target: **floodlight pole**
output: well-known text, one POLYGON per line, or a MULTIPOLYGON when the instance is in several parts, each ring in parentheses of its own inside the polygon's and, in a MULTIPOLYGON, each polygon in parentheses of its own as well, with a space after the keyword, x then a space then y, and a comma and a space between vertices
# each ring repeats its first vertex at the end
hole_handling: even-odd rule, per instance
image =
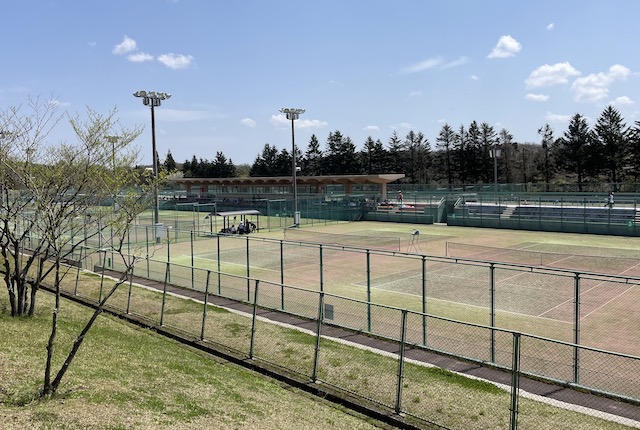
POLYGON ((292 178, 294 206, 294 226, 298 227, 300 223, 300 213, 298 210, 297 183, 297 168, 295 148, 294 120, 299 119, 300 114, 304 113, 305 109, 293 108, 283 108, 279 111, 285 114, 287 119, 291 121, 292 149, 292 178))
POLYGON ((135 97, 142 98, 144 106, 150 106, 151 110, 152 143, 153 171, 154 187, 153 185, 154 203, 154 208, 153 221, 156 237, 156 242, 161 243, 161 237, 159 227, 159 213, 158 190, 157 182, 158 180, 158 160, 156 147, 155 128, 155 120, 154 107, 160 106, 162 101, 170 98, 171 94, 160 92, 139 90, 133 94, 135 97))
POLYGON ((498 186, 497 171, 497 160, 501 155, 501 150, 494 145, 490 150, 491 157, 493 158, 494 176, 494 193, 497 193, 498 186))

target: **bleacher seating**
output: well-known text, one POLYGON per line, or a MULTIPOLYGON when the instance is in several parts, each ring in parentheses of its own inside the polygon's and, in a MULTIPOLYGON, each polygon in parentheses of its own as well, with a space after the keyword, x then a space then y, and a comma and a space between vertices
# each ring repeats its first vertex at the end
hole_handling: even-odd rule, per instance
POLYGON ((635 209, 622 207, 618 208, 599 207, 561 206, 534 206, 520 205, 515 208, 509 219, 523 219, 538 220, 578 222, 601 223, 626 224, 635 220, 636 213, 635 209))
POLYGON ((464 206, 468 212, 468 216, 473 217, 487 217, 500 218, 505 211, 507 207, 506 205, 490 204, 482 204, 467 202, 464 206))

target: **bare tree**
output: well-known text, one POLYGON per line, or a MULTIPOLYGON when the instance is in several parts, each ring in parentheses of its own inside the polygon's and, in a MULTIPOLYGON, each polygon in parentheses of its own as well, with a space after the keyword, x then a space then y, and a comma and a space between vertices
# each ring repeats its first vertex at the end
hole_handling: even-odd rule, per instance
POLYGON ((2 257, 2 269, 13 316, 33 315, 39 286, 45 282, 54 286, 55 296, 51 332, 49 337, 42 395, 51 395, 55 392, 89 330, 109 298, 132 272, 135 264, 142 257, 123 252, 123 244, 127 243, 129 230, 136 216, 148 207, 154 179, 147 172, 134 169, 139 152, 129 144, 141 133, 141 128, 127 129, 118 126, 115 109, 104 116, 88 108, 85 120, 77 116, 68 118, 78 142, 51 144, 46 138, 64 115, 58 115, 55 102, 30 99, 26 113, 19 107, 0 112, 0 180, 2 197, 0 201, 0 250, 2 257), (83 250, 87 250, 95 236, 106 237, 101 245, 122 258, 125 269, 120 279, 115 282, 75 341, 62 366, 52 379, 52 360, 58 323, 62 281, 73 269, 66 263, 83 250), (110 235, 103 235, 107 228, 110 235))

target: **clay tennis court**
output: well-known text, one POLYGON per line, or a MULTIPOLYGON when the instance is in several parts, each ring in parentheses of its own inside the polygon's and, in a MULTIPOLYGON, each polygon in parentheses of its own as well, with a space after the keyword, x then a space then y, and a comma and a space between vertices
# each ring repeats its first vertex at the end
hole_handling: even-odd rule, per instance
POLYGON ((306 228, 314 239, 285 239, 283 231, 262 232, 251 236, 211 238, 171 244, 171 262, 190 265, 192 248, 194 266, 217 271, 219 257, 221 271, 301 288, 402 308, 418 311, 422 310, 424 287, 427 313, 473 323, 490 324, 491 276, 493 277, 496 326, 569 342, 573 341, 573 326, 575 322, 575 272, 580 274, 580 304, 581 344, 639 356, 640 347, 635 340, 635 330, 640 324, 640 317, 634 315, 634 305, 640 297, 639 281, 632 278, 640 273, 640 252, 636 244, 638 239, 572 234, 562 234, 435 226, 420 226, 419 242, 415 242, 412 226, 387 223, 361 222, 306 228), (341 235, 349 246, 341 246, 335 239, 341 235), (495 262, 492 275, 488 261, 495 262), (582 272, 595 272, 603 275, 587 275, 582 272), (384 241, 376 241, 376 237, 385 237, 384 241), (626 278, 614 278, 618 273, 626 278))

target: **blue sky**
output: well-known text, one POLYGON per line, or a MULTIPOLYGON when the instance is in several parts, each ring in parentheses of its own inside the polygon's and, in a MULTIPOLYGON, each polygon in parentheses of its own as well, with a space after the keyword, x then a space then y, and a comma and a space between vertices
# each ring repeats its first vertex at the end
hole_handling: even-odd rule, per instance
MULTIPOLYGON (((307 109, 296 124, 296 143, 304 151, 311 135, 316 134, 323 147, 329 132, 337 130, 351 138, 359 150, 368 136, 386 143, 394 130, 403 138, 410 129, 422 132, 434 147, 436 136, 445 122, 456 128, 473 120, 509 130, 517 142, 540 142, 537 129, 548 122, 559 136, 565 131, 568 117, 580 112, 593 123, 606 105, 613 103, 629 125, 640 119, 640 58, 638 54, 640 1, 634 0, 519 0, 317 0, 313 1, 121 0, 23 0, 2 2, 0 108, 24 104, 28 97, 54 97, 69 114, 83 113, 86 106, 105 113, 116 107, 123 126, 144 125, 144 133, 134 142, 141 147, 141 163, 151 163, 150 109, 132 95, 136 90, 161 91, 173 94, 156 112, 157 148, 162 160, 169 149, 178 163, 195 156, 212 160, 220 150, 236 164, 252 163, 265 144, 291 149, 291 124, 278 112, 283 106, 307 109)), ((74 139, 70 127, 62 125, 50 139, 74 139)))

